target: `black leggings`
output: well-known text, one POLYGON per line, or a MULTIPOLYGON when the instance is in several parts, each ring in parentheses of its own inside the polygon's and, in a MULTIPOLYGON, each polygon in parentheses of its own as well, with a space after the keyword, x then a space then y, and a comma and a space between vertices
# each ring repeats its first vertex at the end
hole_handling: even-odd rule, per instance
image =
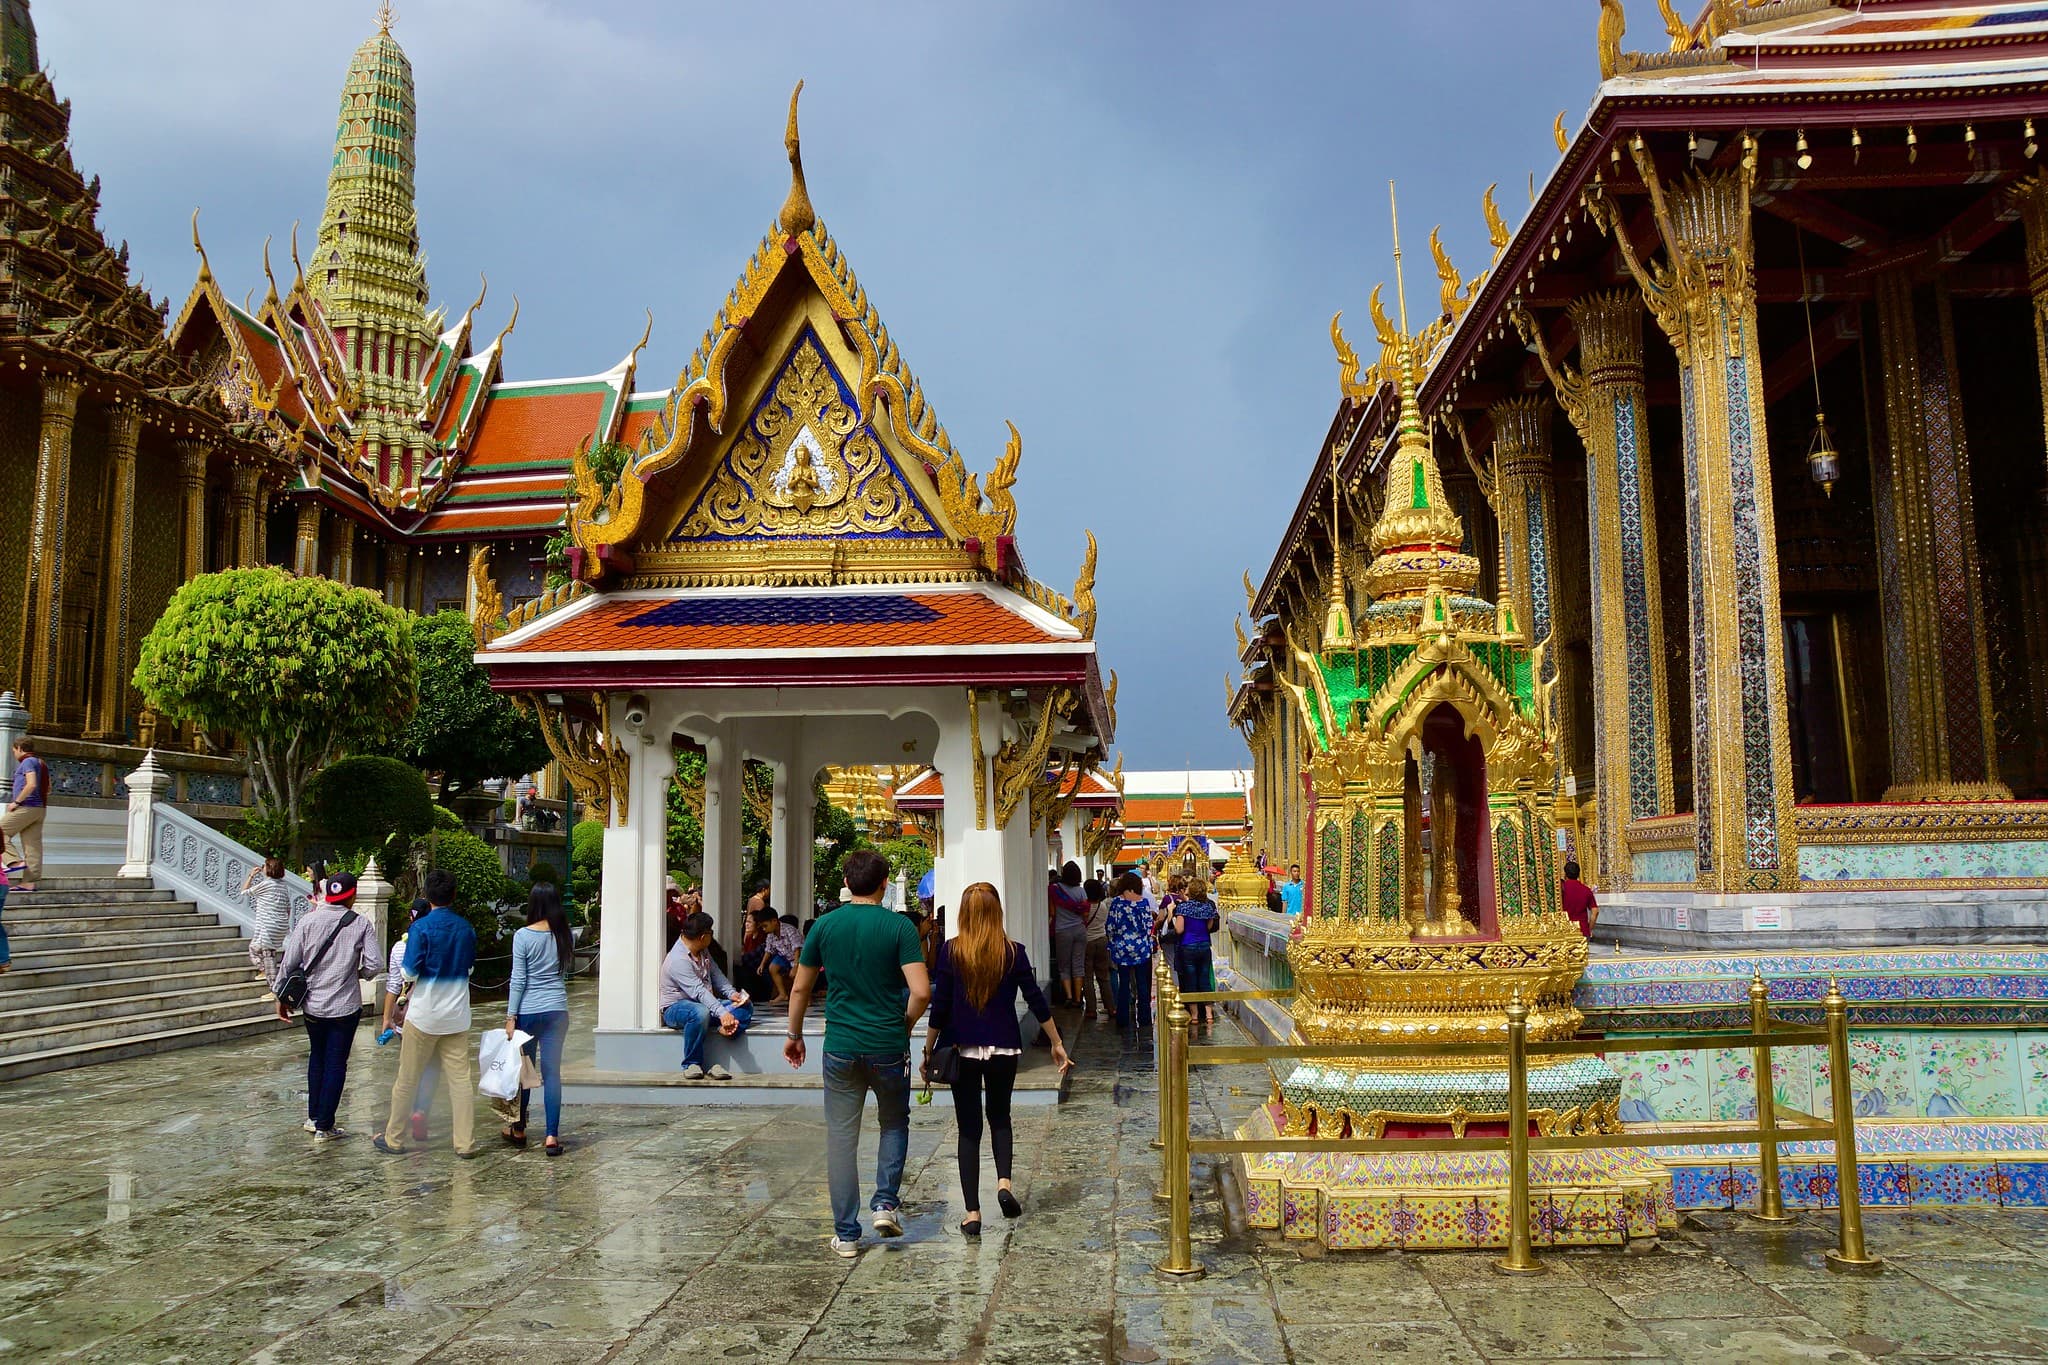
POLYGON ((979 1212, 979 1154, 983 1128, 983 1093, 985 1085, 987 1120, 998 1181, 1010 1178, 1013 1146, 1011 1100, 1020 1058, 998 1055, 983 1062, 964 1057, 958 1058, 958 1076, 952 1085, 958 1131, 957 1154, 965 1213, 979 1212))

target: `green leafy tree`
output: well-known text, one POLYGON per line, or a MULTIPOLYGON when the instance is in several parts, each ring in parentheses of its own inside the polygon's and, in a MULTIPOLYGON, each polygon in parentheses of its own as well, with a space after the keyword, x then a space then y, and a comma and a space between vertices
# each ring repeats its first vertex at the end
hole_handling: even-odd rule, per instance
POLYGON ((444 869, 454 876, 457 887, 455 908, 465 916, 477 931, 481 948, 494 943, 504 932, 498 908, 510 892, 497 852, 481 838, 462 830, 436 831, 424 843, 424 866, 444 869))
POLYGON ((440 808, 433 804, 427 783, 418 770, 399 759, 358 754, 337 761, 318 773, 306 787, 305 800, 309 824, 345 852, 368 850, 377 854, 385 868, 397 867, 409 842, 437 827, 440 808))
POLYGON ((490 687, 487 672, 475 662, 475 640, 469 620, 459 611, 449 610, 413 620, 412 635, 419 677, 419 703, 403 731, 383 751, 442 777, 437 795, 445 795, 451 787, 465 788, 482 779, 523 774, 544 766, 551 758, 537 722, 490 687))
POLYGON ((249 748, 252 771, 263 804, 284 812, 294 830, 300 822, 303 791, 312 776, 343 752, 388 744, 412 716, 419 688, 408 614, 387 605, 378 594, 318 577, 299 577, 277 568, 250 568, 203 575, 181 586, 141 644, 133 684, 159 716, 239 735, 249 748))

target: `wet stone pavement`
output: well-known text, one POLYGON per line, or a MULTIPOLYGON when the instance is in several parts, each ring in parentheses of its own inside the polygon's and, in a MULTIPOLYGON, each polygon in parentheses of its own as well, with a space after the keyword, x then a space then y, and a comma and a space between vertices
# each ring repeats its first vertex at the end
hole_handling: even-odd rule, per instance
MULTIPOLYGON (((504 1148, 480 1110, 481 1160, 454 1161, 439 1117, 433 1144, 392 1159, 370 1148, 397 1059, 360 1033, 343 1120, 358 1136, 318 1148, 301 1132, 303 1061, 297 1033, 132 1061, 0 1086, 0 1359, 158 1361, 826 1361, 1443 1363, 1615 1359, 1721 1362, 2048 1359, 2048 1215, 1991 1211, 1871 1214, 1869 1240, 1891 1263, 1876 1279, 1826 1272, 1827 1220, 1771 1231, 1732 1215, 1705 1215, 1649 1251, 1548 1253, 1546 1276, 1508 1280, 1481 1254, 1322 1256, 1230 1229, 1232 1198, 1210 1165, 1197 1168, 1193 1220, 1206 1280, 1174 1284, 1153 1273, 1162 1238, 1150 1049, 1088 1024, 1066 1104, 1018 1111, 1016 1178, 1027 1214, 1005 1226, 987 1189, 989 1231, 976 1245, 960 1238, 949 1099, 914 1109, 904 1237, 846 1262, 829 1254, 820 1107, 573 1108, 566 1117, 567 1157, 504 1148)), ((1197 1128, 1232 1126, 1265 1090, 1259 1072, 1202 1074, 1195 1097, 1197 1128)))

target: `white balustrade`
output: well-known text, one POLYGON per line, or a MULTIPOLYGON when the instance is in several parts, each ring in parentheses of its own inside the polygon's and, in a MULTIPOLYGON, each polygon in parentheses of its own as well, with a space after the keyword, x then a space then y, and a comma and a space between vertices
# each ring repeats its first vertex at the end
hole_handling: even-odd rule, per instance
MULTIPOLYGON (((242 929, 245 938, 255 931, 253 911, 240 889, 252 869, 262 866, 263 857, 171 804, 166 798, 172 776, 157 763, 153 749, 140 767, 128 776, 129 806, 126 860, 119 874, 125 878, 147 878, 155 888, 169 890, 242 929)), ((287 871, 286 880, 292 891, 292 919, 294 923, 311 905, 312 888, 304 878, 287 871)))

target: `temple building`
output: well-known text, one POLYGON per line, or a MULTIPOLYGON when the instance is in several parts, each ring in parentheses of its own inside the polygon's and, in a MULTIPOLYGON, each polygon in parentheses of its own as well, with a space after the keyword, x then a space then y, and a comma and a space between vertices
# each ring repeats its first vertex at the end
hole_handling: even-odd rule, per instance
MULTIPOLYGON (((68 150, 70 107, 40 69, 37 39, 27 0, 0 4, 0 499, 10 510, 0 548, 0 683, 20 698, 37 733, 120 742, 136 734, 139 703, 129 684, 138 643, 181 581, 234 549, 212 538, 182 534, 176 518, 138 514, 138 496, 175 488, 188 503, 216 498, 216 529, 257 504, 265 484, 286 478, 291 463, 249 424, 212 402, 206 361, 171 346, 164 337, 168 307, 129 278, 127 244, 111 245, 98 224, 100 181, 83 179, 68 150)), ((68 766, 59 789, 76 790, 68 766)))
MULTIPOLYGON (((1654 52, 1628 51, 1621 4, 1603 4, 1598 41, 1602 81, 1580 126, 1556 125, 1559 155, 1511 232, 1488 186, 1481 200, 1493 256, 1468 277, 1431 234, 1438 291, 1417 334, 1420 398, 1480 597, 1501 603, 1535 647, 1555 759, 1546 787, 1561 851, 1577 857, 1601 892, 1601 936, 1650 947, 1780 941, 1843 944, 2038 938, 2048 913, 2048 511, 2042 392, 2048 381, 2048 191, 2036 121, 2048 119, 2048 13, 1984 0, 1868 0, 1851 10, 1804 0, 1713 0, 1691 25, 1671 19, 1654 52)), ((1260 581, 1246 580, 1251 627, 1238 629, 1245 674, 1229 710, 1253 751, 1255 841, 1281 860, 1310 862, 1312 719, 1286 685, 1290 660, 1324 642, 1336 605, 1356 615, 1376 599, 1358 532, 1381 516, 1400 405, 1388 361, 1366 365, 1334 320, 1341 397, 1290 526, 1260 581)), ((1383 347, 1395 334, 1376 290, 1369 305, 1383 347)))
POLYGON ((1148 864, 1163 871, 1170 860, 1175 871, 1182 870, 1190 844, 1200 852, 1192 861, 1203 876, 1227 860, 1245 839, 1251 774, 1243 770, 1164 770, 1128 772, 1124 776, 1124 801, 1118 827, 1121 850, 1119 861, 1125 865, 1148 864))

